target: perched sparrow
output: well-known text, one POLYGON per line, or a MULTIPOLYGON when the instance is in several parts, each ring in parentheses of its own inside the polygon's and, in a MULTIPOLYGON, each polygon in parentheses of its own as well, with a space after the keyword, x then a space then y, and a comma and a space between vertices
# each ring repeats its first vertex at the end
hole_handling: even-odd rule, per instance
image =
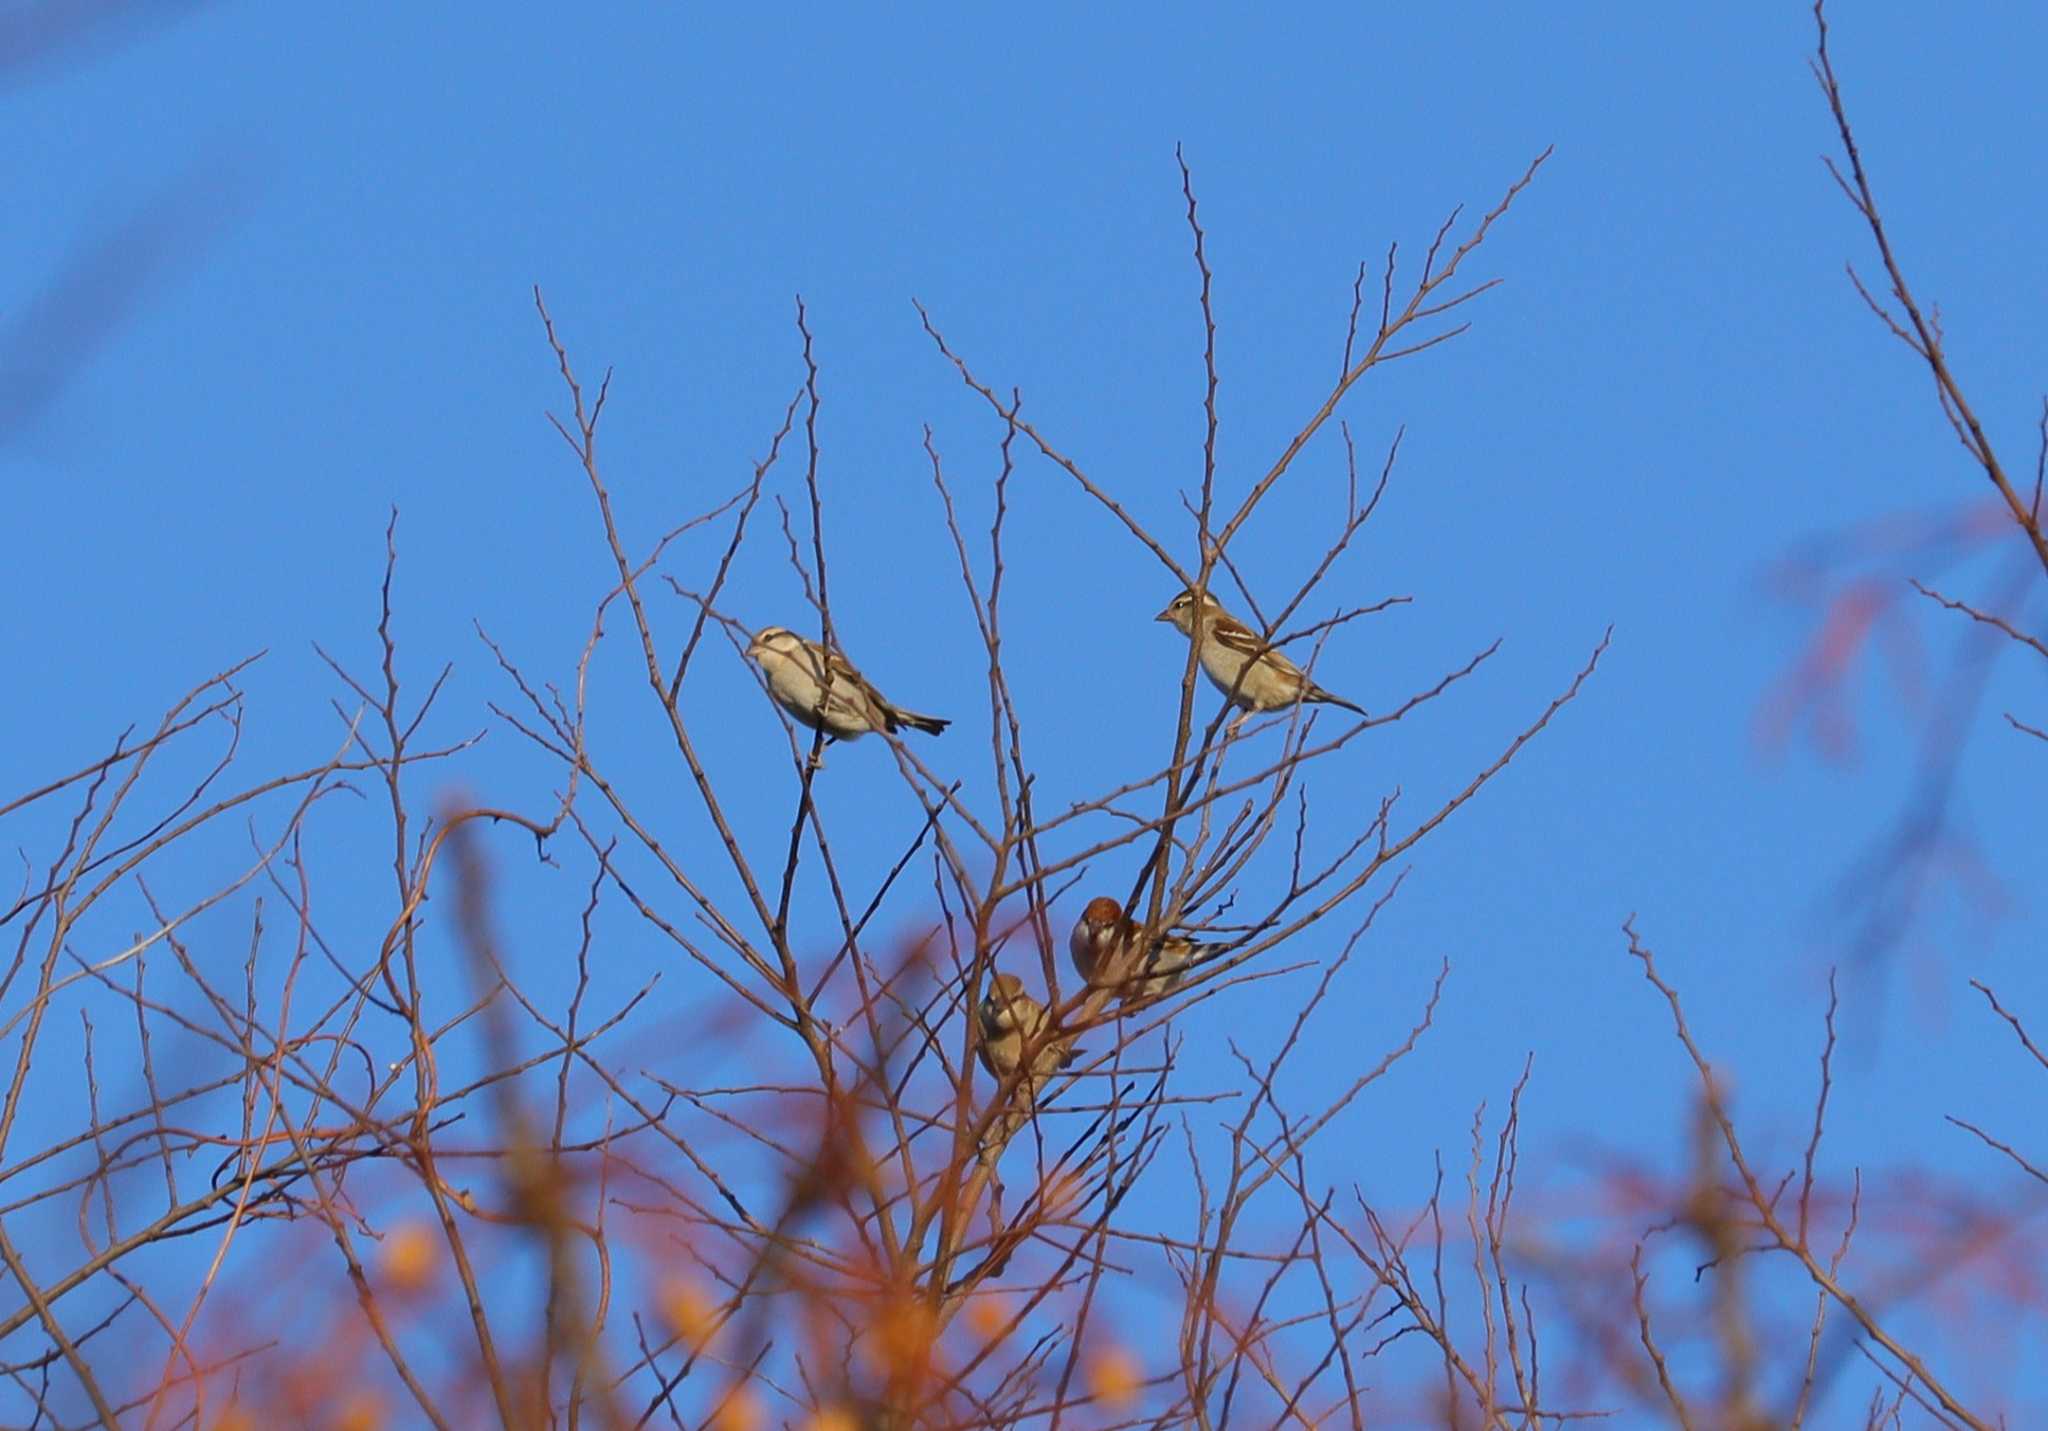
POLYGON ((891 704, 837 650, 829 651, 785 628, 770 625, 758 631, 744 654, 759 664, 775 701, 796 720, 812 729, 822 729, 833 741, 853 739, 877 729, 893 733, 904 725, 935 735, 947 728, 948 720, 916 713, 891 704))
POLYGON ((1143 969, 1125 971, 1120 968, 1139 948, 1138 928, 1114 898, 1104 896, 1091 899, 1070 934, 1069 951, 1075 969, 1092 988, 1122 982, 1121 1000, 1162 996, 1178 986, 1187 969, 1209 947, 1180 936, 1166 935, 1145 952, 1143 969))
POLYGON ((1246 713, 1271 710, 1299 702, 1331 703, 1365 716, 1364 709, 1317 686, 1293 661, 1232 616, 1211 594, 1187 590, 1178 596, 1155 619, 1168 622, 1196 642, 1200 663, 1211 682, 1246 713))
MULTIPOLYGON (((999 1083, 1022 1067, 1026 1045, 1042 1036, 1048 1023, 1045 1007, 1025 992, 1021 977, 1005 971, 994 976, 977 1011, 980 1030, 979 1056, 985 1068, 999 1083)), ((991 1134, 998 1146, 1006 1142, 1028 1118, 1039 1087, 1079 1052, 1055 1040, 1045 1040, 1034 1055, 1031 1073, 1019 1082, 1014 1107, 1001 1118, 991 1134)))

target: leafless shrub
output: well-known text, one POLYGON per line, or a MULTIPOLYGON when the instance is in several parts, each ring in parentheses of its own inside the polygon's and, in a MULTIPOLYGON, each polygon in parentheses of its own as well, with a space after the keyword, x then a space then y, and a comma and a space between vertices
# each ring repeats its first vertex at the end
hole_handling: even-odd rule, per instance
MULTIPOLYGON (((0 990, 13 1064, 0 1122, 0 1261, 21 1298, 0 1322, 10 1417, 155 1426, 551 1424, 852 1427, 1346 1423, 1518 1428, 1620 1413, 1692 1428, 1804 1425, 1845 1367, 1873 1373, 1867 1424, 1995 1422, 1890 1316, 1929 1284, 1877 1212, 1913 1204, 1825 1166, 1835 1010, 1825 1013, 1812 1127, 1798 1167, 1771 1168, 1747 1151, 1725 1088, 1646 943, 1627 938, 1699 1079, 1690 1164, 1675 1179, 1609 1166, 1604 1185, 1635 1225, 1603 1240, 1554 1225, 1520 1151, 1532 1066, 1457 1139, 1418 1207, 1370 1204, 1329 1135, 1430 1032, 1453 971, 1418 972, 1411 1027, 1320 1107, 1292 1107, 1283 1079, 1422 842, 1477 796, 1585 687, 1605 637, 1455 790, 1417 811, 1398 787, 1312 822, 1307 789, 1333 758, 1479 675, 1493 649, 1452 653, 1408 694, 1352 719, 1323 706, 1205 715, 1194 642, 1153 763, 1093 792, 1045 789, 1031 714, 1005 653, 1040 636, 1006 604, 1006 521, 1029 466, 1075 484, 1126 561, 1249 611, 1250 640, 1305 666, 1399 594, 1338 598, 1327 586, 1393 473, 1396 437, 1367 489, 1339 405, 1376 370, 1457 337, 1488 281, 1466 272, 1543 157, 1475 221, 1451 214, 1413 264, 1388 249, 1375 318, 1361 267, 1339 377, 1257 479, 1235 492, 1216 469, 1218 358, 1207 247, 1191 176, 1182 172, 1204 335, 1206 455, 1181 536, 1153 530, 920 309, 937 357, 1000 424, 986 486, 964 483, 928 431, 928 467, 987 668, 986 774, 947 764, 974 741, 968 720, 939 754, 879 730, 906 802, 892 823, 832 811, 822 732, 789 721, 787 767, 739 770, 708 755, 685 697, 699 660, 740 660, 749 637, 724 607, 733 565, 750 538, 785 552, 819 642, 838 648, 818 423, 826 369, 799 304, 802 375, 746 484, 651 538, 622 527, 598 451, 610 377, 588 384, 536 290, 565 405, 553 422, 590 497, 612 573, 573 668, 546 676, 482 631, 503 683, 491 718, 557 772, 554 799, 523 810, 456 793, 473 730, 434 737, 446 667, 421 688, 398 657, 396 516, 388 532, 373 671, 325 658, 341 692, 332 739, 296 770, 243 776, 244 662, 192 687, 147 731, 0 805, 38 855, 0 911, 14 948, 0 990), (1288 590, 1239 565, 1231 543, 1278 484, 1308 482, 1342 439, 1345 513, 1288 590), (1205 1070, 1232 1069, 1227 1097, 1195 1091, 1175 1018, 1196 1004, 1266 996, 1276 971, 1321 965, 1276 1051, 1204 1050, 1205 1070), (622 658, 685 779, 619 759, 591 701, 593 670, 622 658), (504 886, 543 872, 575 900, 574 945, 518 959, 504 886), (1105 894, 1120 914, 1093 978, 1064 981, 1065 903, 1105 894), (983 1054, 996 973, 1020 976, 1035 1009, 1007 1063, 983 1054), (1178 1222, 1149 1191, 1184 1157, 1196 1206, 1178 1222), (373 840, 392 877, 373 904, 332 863, 361 867, 373 840), (1809 1312, 1788 1332, 1762 1281, 1791 1275, 1809 1312), (40 1148, 18 1137, 29 1105, 80 1130, 40 1148), (644 983, 622 982, 613 949, 660 949, 644 983), (798 882, 829 895, 827 923, 810 923, 798 882), (789 818, 762 840, 755 815, 777 800, 789 818), (680 560, 689 532, 716 542, 708 561, 680 560)), ((1890 254, 1827 59, 1817 65, 1850 161, 1842 180, 1884 255, 1893 331, 1928 364, 1959 437, 2044 562, 2037 512, 1994 456, 1890 254)), ((2028 1251, 2016 1222, 1992 1216, 1919 1249, 1950 1266, 2028 1251)), ((2038 1152, 1959 1115, 1958 1129, 2038 1181, 2038 1152)), ((1991 1014, 2044 1064, 2022 1021, 1984 988, 1991 1014)), ((2039 650, 2007 617, 1939 599, 2039 650)))

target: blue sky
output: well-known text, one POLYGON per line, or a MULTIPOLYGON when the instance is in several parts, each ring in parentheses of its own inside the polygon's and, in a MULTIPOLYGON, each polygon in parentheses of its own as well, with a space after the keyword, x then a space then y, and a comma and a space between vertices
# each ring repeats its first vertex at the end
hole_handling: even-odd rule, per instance
MULTIPOLYGON (((1380 710, 1501 637, 1501 654, 1437 705, 1346 750, 1311 791, 1332 832, 1396 785, 1417 808, 1455 789, 1561 690, 1611 623, 1614 645, 1581 700, 1419 854, 1298 1071, 1298 1107, 1405 1032, 1441 959, 1454 971, 1431 1039, 1342 1128, 1372 1195, 1407 1203, 1534 1052, 1524 1150, 1563 1169, 1590 1140, 1665 1164, 1683 1149, 1689 1074, 1618 930, 1633 910, 1765 1146, 1796 1147, 1807 1112, 1826 970, 1854 928, 1825 902, 1911 789, 1916 713, 1883 663, 1858 666, 1853 760, 1759 749, 1756 711, 1811 635, 1813 611, 1770 599, 1765 573, 1807 538, 1983 497, 1914 363, 1861 308, 1841 264, 1871 268, 1867 237, 1820 164, 1834 137, 1812 78, 1806 7, 1322 8, 1254 18, 1226 7, 1008 16, 619 10, 571 19, 552 7, 311 12, 226 3, 4 89, 6 326, 103 234, 141 217, 165 258, 118 320, 0 440, 0 509, 11 532, 0 662, 17 697, 0 752, 0 797, 84 763, 199 678, 255 650, 248 768, 325 754, 342 732, 313 642, 367 670, 385 520, 399 508, 401 656, 416 681, 453 659, 438 735, 471 734, 507 696, 473 621, 540 677, 565 681, 611 574, 587 488, 542 414, 565 401, 531 304, 538 283, 586 380, 615 368, 601 457, 622 522, 638 546, 741 486, 801 376, 792 316, 800 292, 816 339, 835 622, 856 659, 892 696, 960 723, 922 754, 978 779, 987 759, 980 658, 921 450, 925 425, 979 514, 1000 431, 923 336, 912 301, 1062 449, 1191 555, 1178 495, 1200 480, 1200 332, 1174 146, 1192 166, 1216 276, 1224 490, 1241 493, 1321 401, 1338 366, 1353 272, 1398 239, 1408 266, 1453 205, 1483 211, 1546 145, 1555 155, 1473 263, 1505 284, 1472 307, 1470 335, 1367 378, 1343 409, 1367 465, 1406 430, 1387 500, 1333 579, 1331 601, 1414 600, 1335 635, 1316 668, 1324 684, 1380 710)), ((2031 466, 2040 377, 2043 128, 2036 73, 2048 19, 2022 6, 1867 7, 1835 16, 1837 63, 1901 257, 1946 324, 1952 360, 2012 466, 2031 466)), ((1969 732, 1955 807, 2009 901, 2000 921, 1948 903, 1887 958, 1849 966, 1831 1147, 1837 1169, 1915 1161, 2020 1196, 2004 1166, 1940 1120, 1949 1112, 2021 1135, 2033 1085, 1964 982, 1978 977, 2047 1027, 2033 882, 2039 750, 1996 717, 2043 720, 2041 672, 2006 657, 1969 732)), ((1155 761, 1185 647, 1152 620, 1171 584, 1057 469, 1028 462, 1014 483, 1011 652, 1048 791, 1073 800, 1155 761)), ((721 649, 699 664, 684 705, 724 778, 773 790, 741 823, 765 850, 787 822, 782 737, 744 666, 721 649)), ((605 747, 688 842, 702 834, 616 626, 593 686, 605 747)), ((1263 595, 1286 586, 1342 496, 1334 432, 1312 447, 1235 552, 1263 595)), ((544 982, 588 868, 530 873, 505 843, 511 944, 544 982)), ((917 815, 874 742, 834 753, 825 809, 907 836, 917 815)), ((760 524, 725 605, 752 625, 803 617, 779 536, 760 524)), ((491 801, 545 811, 555 775, 499 726, 460 770, 491 801)), ((1257 989, 1182 1031, 1270 1050, 1293 1004, 1257 989)), ((1909 557, 1881 568, 1986 598, 1997 561, 1919 570, 1909 557)), ((622 984, 668 958, 623 918, 613 933, 622 984)), ((1960 623, 1907 608, 1936 680, 1960 623)), ((61 351, 42 341, 5 356, 31 392, 61 351)), ((666 569, 701 584, 717 543, 693 534, 666 569)), ((34 816, 6 836, 37 853, 55 817, 34 816)))

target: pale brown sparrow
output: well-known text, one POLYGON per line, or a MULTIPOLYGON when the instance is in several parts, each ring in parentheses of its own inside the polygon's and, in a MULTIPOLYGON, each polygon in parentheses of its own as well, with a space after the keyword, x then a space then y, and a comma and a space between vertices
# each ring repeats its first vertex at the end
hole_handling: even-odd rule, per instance
POLYGON ((1069 942, 1070 957, 1077 972, 1092 987, 1122 985, 1119 1001, 1162 996, 1179 985, 1188 968, 1211 947, 1181 936, 1165 935, 1143 951, 1143 970, 1122 967, 1138 954, 1141 946, 1136 922, 1127 917, 1114 897, 1102 896, 1091 899, 1072 929, 1069 942))
POLYGON ((936 736, 951 723, 946 719, 920 714, 892 704, 869 683, 838 650, 829 651, 785 628, 769 625, 756 633, 744 654, 760 666, 774 700, 797 721, 812 729, 822 729, 831 740, 850 740, 879 729, 893 733, 904 725, 936 736))
POLYGON ((1154 619, 1169 622, 1197 643, 1199 661, 1211 682, 1245 712, 1269 711, 1299 702, 1330 703, 1366 716, 1364 709, 1317 686, 1294 662, 1228 613, 1212 594, 1186 590, 1154 619))
POLYGON ((1012 972, 995 973, 977 1011, 980 1030, 979 1054, 982 1064, 999 1084, 1023 1066, 1027 1044, 1041 1040, 1033 1059, 1030 1073, 1019 1081, 1013 1107, 997 1123, 990 1134, 998 1147, 1005 1143, 1029 1117, 1038 1091, 1051 1076, 1077 1056, 1077 1051, 1055 1039, 1044 1038, 1049 1017, 1043 1005, 1026 993, 1022 979, 1012 972))

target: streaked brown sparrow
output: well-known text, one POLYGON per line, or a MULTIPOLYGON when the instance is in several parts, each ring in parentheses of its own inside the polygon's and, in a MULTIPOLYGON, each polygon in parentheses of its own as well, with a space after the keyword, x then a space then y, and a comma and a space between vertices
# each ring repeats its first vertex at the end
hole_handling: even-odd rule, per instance
POLYGON ((1129 961, 1140 956, 1141 943, 1138 928, 1114 898, 1102 895, 1089 901, 1070 933, 1069 954, 1077 973, 1092 987, 1122 985, 1119 1001, 1164 995, 1180 984, 1188 967, 1211 947, 1177 935, 1165 935, 1143 950, 1144 969, 1125 968, 1129 961))
POLYGON ((904 726, 935 735, 941 733, 951 722, 898 707, 881 695, 838 650, 829 650, 780 626, 766 626, 755 635, 744 654, 760 666, 774 700, 796 720, 810 729, 822 729, 832 741, 850 740, 879 729, 894 732, 904 726))
POLYGON ((1154 619, 1169 622, 1197 644, 1200 663, 1209 680, 1245 712, 1269 711, 1300 702, 1334 704, 1364 716, 1364 709, 1317 686, 1293 661, 1227 612, 1212 594, 1188 589, 1179 595, 1154 619))
POLYGON ((1012 1107, 993 1125, 990 1136, 999 1148, 1029 1119, 1038 1091, 1051 1076, 1077 1056, 1078 1051, 1056 1039, 1045 1038, 1048 1016, 1044 1006, 1026 992, 1022 979, 1013 972, 995 973, 978 1008, 980 1061, 999 1084, 1023 1066, 1027 1045, 1039 1041, 1030 1072, 1019 1080, 1012 1107))

